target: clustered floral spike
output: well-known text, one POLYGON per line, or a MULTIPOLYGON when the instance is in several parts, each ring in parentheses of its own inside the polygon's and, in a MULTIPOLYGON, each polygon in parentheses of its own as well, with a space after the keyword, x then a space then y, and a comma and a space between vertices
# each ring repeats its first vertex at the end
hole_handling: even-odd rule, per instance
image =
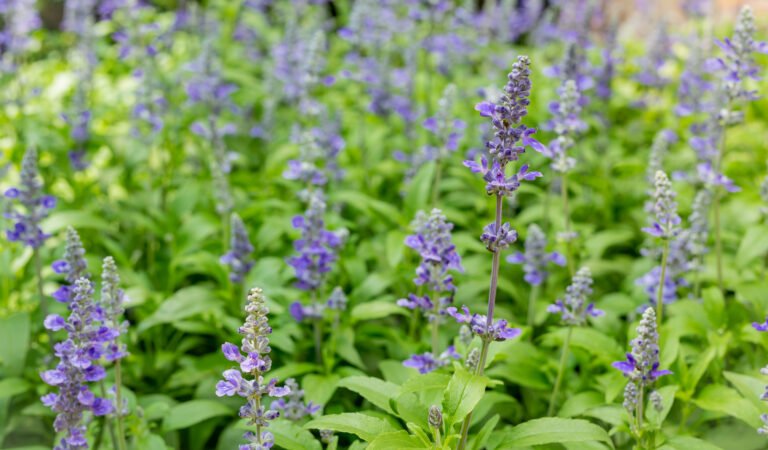
POLYGON ((651 227, 643 228, 643 231, 652 236, 664 239, 672 239, 679 233, 681 220, 677 212, 677 204, 675 200, 676 195, 666 174, 662 171, 657 171, 655 177, 654 207, 655 219, 651 227))
POLYGON ((67 230, 65 251, 63 260, 57 260, 52 265, 53 270, 58 274, 66 275, 66 280, 68 284, 63 285, 56 291, 52 295, 54 299, 62 303, 68 303, 72 295, 72 288, 76 280, 82 277, 89 278, 87 271, 87 263, 85 259, 85 251, 79 235, 74 228, 68 226, 67 230))
POLYGON ((591 75, 594 71, 590 65, 582 46, 575 42, 573 42, 568 45, 562 64, 547 68, 544 73, 551 78, 556 78, 562 80, 573 80, 577 91, 580 96, 578 103, 583 107, 590 101, 584 92, 594 87, 594 80, 591 75))
POLYGON ((610 25, 607 31, 603 48, 601 50, 602 63, 595 68, 596 72, 595 77, 595 93, 597 97, 605 101, 609 101, 613 94, 613 82, 615 75, 616 67, 620 61, 618 54, 618 27, 615 23, 610 25))
MULTIPOLYGON (((723 92, 726 96, 725 100, 729 107, 732 102, 739 100, 744 101, 755 101, 758 97, 757 92, 748 89, 744 82, 748 79, 759 80, 759 68, 755 61, 754 53, 768 53, 768 43, 754 41, 755 28, 753 13, 749 6, 745 5, 740 11, 735 27, 733 39, 726 38, 722 41, 716 41, 725 54, 725 58, 719 58, 712 64, 723 72, 723 92)), ((727 107, 720 114, 720 119, 727 124, 739 123, 743 118, 743 113, 732 111, 727 107)))
POLYGON ((487 316, 479 314, 471 314, 467 306, 462 306, 461 311, 452 306, 445 309, 446 313, 452 317, 459 323, 464 323, 468 324, 472 334, 479 337, 484 340, 493 341, 502 341, 515 338, 521 334, 521 330, 517 328, 512 328, 508 327, 508 322, 504 319, 500 319, 492 323, 490 327, 487 326, 487 316))
MULTIPOLYGON (((494 129, 494 139, 487 142, 486 146, 491 157, 491 162, 483 155, 480 162, 466 160, 464 164, 474 172, 482 174, 486 184, 486 192, 490 195, 508 196, 518 189, 523 180, 532 180, 541 176, 541 172, 528 172, 528 165, 523 165, 517 174, 506 177, 506 167, 510 162, 517 161, 527 145, 540 151, 544 147, 530 136, 537 131, 520 122, 528 114, 529 99, 531 87, 530 73, 530 59, 526 56, 519 56, 510 73, 501 99, 495 103, 488 101, 479 103, 475 109, 484 117, 490 118, 494 129)), ((502 230, 487 230, 499 237, 502 230)), ((496 239, 497 244, 504 240, 496 239)))
POLYGON ((575 159, 566 154, 575 144, 574 135, 586 129, 586 124, 579 116, 581 109, 579 102, 580 95, 576 83, 572 80, 566 80, 558 90, 559 100, 550 104, 550 111, 554 116, 549 125, 557 135, 556 139, 550 143, 548 147, 541 150, 544 155, 552 160, 551 168, 559 173, 569 172, 575 165, 575 159))
POLYGON ((50 210, 56 206, 56 199, 52 196, 43 194, 42 189, 43 185, 39 175, 37 161, 37 153, 35 149, 30 147, 25 153, 22 162, 20 177, 20 187, 13 187, 6 190, 4 194, 6 198, 18 201, 20 207, 11 209, 3 215, 14 222, 13 228, 6 230, 7 239, 12 242, 20 242, 34 249, 41 247, 46 239, 50 236, 41 229, 40 224, 48 215, 50 210))
MULTIPOLYGON (((692 269, 690 246, 690 229, 683 229, 676 237, 670 240, 664 284, 662 292, 662 304, 669 304, 678 299, 680 289, 689 285, 683 276, 692 269)), ((647 273, 636 280, 636 285, 642 287, 651 305, 656 305, 662 271, 661 266, 656 265, 647 273)), ((645 306, 640 306, 638 310, 643 311, 645 306)), ((655 253, 648 251, 649 255, 655 253)))
POLYGON ((17 70, 21 62, 21 58, 29 49, 31 42, 30 36, 32 32, 40 28, 42 23, 38 13, 37 5, 35 0, 11 0, 4 3, 0 12, 6 25, 2 31, 2 38, 4 45, 4 49, 2 57, 2 65, 3 73, 12 73, 17 70))
POLYGON ((221 263, 228 265, 230 269, 229 277, 232 282, 237 283, 241 283, 252 268, 254 263, 251 257, 254 248, 249 239, 244 223, 236 213, 231 214, 231 229, 230 250, 220 258, 221 263))
POLYGON ((457 360, 462 357, 456 352, 455 347, 451 345, 443 352, 437 356, 430 352, 426 352, 421 354, 415 354, 403 362, 403 366, 417 369, 422 374, 426 374, 449 364, 451 360, 457 360))
POLYGON ((662 23, 655 27, 655 32, 650 43, 647 54, 638 61, 640 67, 640 71, 635 78, 641 85, 652 88, 661 88, 668 84, 670 80, 660 75, 660 70, 671 56, 671 41, 668 32, 666 23, 662 23))
POLYGON ((523 264, 523 269, 525 273, 524 280, 534 287, 544 283, 549 274, 546 268, 548 263, 553 263, 559 266, 565 266, 566 262, 565 257, 556 252, 546 253, 546 236, 539 226, 535 224, 531 224, 528 228, 527 238, 525 244, 525 252, 518 252, 507 257, 507 261, 514 264, 523 264))
POLYGON ((306 291, 313 291, 319 288, 322 284, 326 275, 331 269, 338 256, 338 252, 344 240, 346 232, 333 232, 325 229, 324 216, 326 209, 326 204, 320 192, 315 192, 310 198, 308 208, 304 216, 295 216, 292 221, 293 227, 301 231, 301 237, 294 242, 294 248, 298 254, 287 259, 287 263, 294 268, 297 280, 296 287, 306 291))
POLYGON ((697 165, 697 170, 699 178, 706 187, 710 189, 715 189, 720 187, 729 192, 737 192, 741 190, 731 179, 713 169, 711 162, 707 161, 708 162, 703 162, 697 165))
POLYGON ((342 311, 346 310, 348 304, 348 300, 343 290, 340 286, 334 288, 326 302, 326 307, 331 310, 342 311))
POLYGON ((628 360, 613 363, 613 367, 621 371, 638 389, 652 386, 659 377, 673 373, 669 370, 659 369, 659 336, 657 330, 656 315, 654 309, 649 307, 644 312, 637 328, 638 337, 631 342, 632 350, 626 355, 628 360))
MULTIPOLYGON (((656 172, 664 170, 664 158, 668 155, 670 146, 677 141, 677 135, 673 130, 667 129, 661 129, 654 137, 650 151, 649 162, 646 171, 646 179, 649 184, 655 188, 656 178, 656 172)), ((649 193, 653 196, 653 190, 649 193)))
POLYGON ((696 39, 690 47, 691 52, 690 56, 686 62, 685 68, 680 77, 677 95, 678 95, 678 102, 675 108, 676 115, 681 116, 688 116, 699 113, 708 112, 711 108, 711 102, 706 94, 710 92, 713 88, 713 84, 707 78, 708 74, 706 56, 708 50, 705 46, 704 39, 696 39))
POLYGON ((292 421, 299 421, 305 417, 314 415, 321 409, 321 405, 315 404, 311 401, 307 403, 304 402, 304 392, 299 386, 295 379, 290 378, 285 381, 285 387, 291 392, 285 396, 274 401, 270 406, 278 411, 282 417, 292 421))
POLYGON ((52 314, 45 318, 44 326, 51 331, 66 330, 67 339, 54 345, 55 354, 59 361, 55 369, 42 372, 41 377, 46 384, 59 388, 58 394, 50 393, 41 398, 43 403, 57 413, 53 428, 64 435, 59 445, 63 449, 87 449, 85 436, 87 421, 85 413, 90 411, 95 417, 113 413, 114 407, 108 399, 97 397, 90 389, 86 383, 104 380, 107 371, 97 362, 104 354, 104 346, 116 338, 119 332, 106 324, 103 309, 94 301, 92 284, 87 278, 79 278, 75 283, 73 297, 69 304, 70 314, 67 320, 60 316, 52 314))
POLYGON ((125 357, 128 355, 125 344, 119 343, 119 337, 127 332, 128 322, 122 319, 124 311, 125 293, 120 287, 120 278, 118 273, 116 264, 113 257, 109 256, 103 259, 102 272, 102 284, 100 300, 100 307, 103 311, 104 319, 103 323, 113 331, 113 338, 105 343, 104 354, 104 358, 108 361, 112 362, 125 357))
POLYGON ((697 191, 692 204, 691 212, 688 218, 689 227, 688 232, 688 250, 691 255, 701 263, 700 259, 708 252, 707 242, 709 237, 709 221, 708 216, 713 195, 711 190, 704 188, 697 191))
POLYGON ((256 427, 256 432, 246 432, 244 438, 250 443, 240 446, 240 450, 261 450, 271 448, 274 442, 274 436, 266 429, 270 421, 280 416, 278 411, 268 408, 265 402, 268 397, 280 398, 290 394, 290 388, 277 386, 278 379, 266 380, 265 375, 271 368, 272 362, 269 354, 271 350, 268 337, 272 330, 268 322, 268 311, 262 289, 253 287, 248 294, 248 302, 245 308, 247 315, 244 325, 237 330, 243 337, 240 346, 227 342, 221 346, 225 358, 239 364, 238 368, 229 369, 223 372, 224 379, 216 384, 216 396, 236 396, 246 399, 246 404, 240 408, 239 415, 248 421, 248 425, 256 427))
POLYGON ((564 299, 559 299, 553 304, 548 307, 548 312, 561 315, 561 319, 564 324, 575 326, 579 326, 584 325, 587 321, 588 317, 599 317, 605 313, 601 310, 596 308, 592 302, 589 302, 589 297, 592 293, 592 287, 593 281, 590 270, 586 267, 581 267, 574 276, 571 284, 567 287, 564 299))
POLYGON ((438 209, 433 209, 429 215, 422 211, 418 212, 415 219, 411 225, 414 233, 406 238, 405 245, 419 252, 422 260, 416 271, 416 277, 413 282, 419 286, 424 286, 428 291, 445 292, 454 291, 453 277, 447 272, 451 271, 464 272, 461 263, 461 259, 456 250, 451 237, 452 223, 448 222, 444 214, 438 209))
MULTIPOLYGON (((338 158, 345 145, 344 141, 339 135, 338 124, 333 125, 326 125, 302 131, 294 130, 293 142, 299 146, 299 158, 288 162, 288 169, 283 172, 284 179, 300 181, 305 185, 317 187, 326 185, 330 179, 339 181, 343 176, 343 171, 339 168, 338 158)), ((299 196, 307 196, 306 191, 299 196)))

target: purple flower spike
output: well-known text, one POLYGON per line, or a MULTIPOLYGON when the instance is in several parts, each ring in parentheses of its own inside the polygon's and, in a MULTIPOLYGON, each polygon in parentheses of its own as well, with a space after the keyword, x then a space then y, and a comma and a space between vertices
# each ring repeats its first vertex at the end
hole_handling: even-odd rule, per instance
MULTIPOLYGON (((247 315, 244 325, 237 330, 243 337, 240 350, 232 343, 225 343, 222 348, 225 358, 231 361, 240 362, 239 369, 229 369, 223 372, 223 379, 216 384, 216 395, 220 397, 229 396, 240 396, 247 402, 240 408, 239 417, 246 419, 249 426, 267 427, 270 421, 278 417, 281 413, 276 409, 268 409, 263 402, 269 397, 282 397, 291 394, 290 387, 277 387, 277 379, 266 381, 265 376, 271 367, 269 335, 272 331, 267 318, 268 310, 261 288, 252 288, 249 292, 246 308, 247 315), (244 359, 242 353, 248 355, 244 359)), ((271 434, 266 431, 259 436, 248 431, 243 437, 251 443, 239 448, 264 448, 264 442, 273 442, 271 434)), ((277 402, 272 402, 271 408, 277 408, 277 402)))
POLYGON ((251 258, 251 254, 254 249, 250 241, 244 224, 237 214, 233 213, 231 216, 231 231, 230 250, 225 255, 221 257, 220 261, 230 267, 229 279, 234 283, 242 283, 245 277, 250 271, 254 264, 251 258))
MULTIPOLYGON (((272 403, 271 407, 275 409, 282 417, 295 422, 301 421, 305 417, 315 415, 323 406, 310 402, 304 403, 304 392, 294 378, 290 378, 285 381, 285 388, 275 388, 281 390, 276 394, 283 394, 281 398, 272 403)), ((276 390, 273 390, 271 395, 275 396, 276 390)))
POLYGON ((637 330, 639 336, 631 342, 632 352, 627 354, 627 360, 613 363, 613 367, 619 370, 633 383, 640 387, 651 387, 659 377, 671 374, 670 370, 659 370, 659 339, 657 329, 655 310, 650 307, 645 310, 637 330))
POLYGON ((753 328, 758 331, 764 332, 768 331, 768 317, 767 317, 765 322, 764 323, 760 323, 754 322, 752 324, 753 328))
POLYGON ((548 312, 562 315, 561 316, 563 323, 573 326, 580 326, 586 324, 588 317, 598 317, 604 314, 604 312, 596 308, 593 303, 588 303, 588 298, 593 292, 591 286, 593 282, 590 270, 586 267, 582 267, 574 276, 571 284, 566 288, 566 294, 564 299, 559 299, 553 304, 548 307, 548 312))
POLYGON ((6 230, 6 238, 12 242, 20 242, 34 249, 41 247, 48 236, 40 227, 41 222, 48 216, 49 210, 55 206, 55 198, 42 193, 43 184, 40 180, 37 162, 37 151, 30 147, 25 153, 22 161, 20 187, 9 188, 5 192, 5 197, 18 202, 18 206, 9 208, 4 216, 13 222, 13 228, 6 230))
POLYGON ((541 285, 546 279, 548 275, 546 268, 549 262, 561 266, 566 264, 565 258, 557 252, 546 253, 546 237, 540 227, 532 223, 528 229, 528 235, 525 244, 525 253, 519 252, 507 257, 507 261, 514 264, 523 264, 523 269, 525 273, 524 280, 533 286, 541 285))

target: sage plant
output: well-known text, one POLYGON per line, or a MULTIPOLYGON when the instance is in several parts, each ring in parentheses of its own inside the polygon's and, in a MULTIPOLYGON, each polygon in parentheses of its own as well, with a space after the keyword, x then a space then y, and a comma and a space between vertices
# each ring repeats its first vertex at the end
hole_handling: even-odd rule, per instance
POLYGON ((94 416, 103 416, 114 412, 114 406, 108 399, 96 396, 87 384, 105 379, 106 371, 99 361, 104 353, 103 347, 119 335, 119 331, 105 324, 103 309, 94 301, 92 284, 87 278, 79 278, 75 283, 72 299, 69 304, 70 314, 67 319, 55 314, 47 315, 44 324, 47 329, 54 332, 65 329, 68 338, 54 345, 55 355, 59 360, 55 369, 44 371, 40 375, 45 384, 58 388, 58 393, 49 393, 40 398, 43 403, 57 413, 54 423, 54 428, 57 433, 63 433, 59 446, 63 449, 87 449, 88 445, 85 436, 90 413, 94 416))
POLYGON ((237 395, 247 401, 239 410, 240 417, 247 420, 247 425, 255 427, 255 432, 249 431, 244 434, 244 438, 248 443, 240 446, 240 450, 261 450, 271 448, 274 442, 274 436, 268 430, 269 422, 280 416, 278 411, 267 407, 266 401, 269 397, 278 398, 291 394, 289 387, 278 387, 276 377, 268 381, 266 377, 272 365, 270 355, 269 335, 273 331, 268 322, 268 310, 263 292, 260 288, 252 288, 249 292, 245 309, 247 313, 244 325, 237 330, 243 336, 240 346, 227 342, 222 345, 222 351, 226 359, 238 364, 237 368, 229 369, 223 372, 223 379, 216 384, 216 395, 220 397, 237 395))
MULTIPOLYGON (((738 109, 740 104, 753 101, 758 98, 757 91, 751 90, 747 84, 749 79, 759 80, 759 68, 755 61, 754 53, 768 53, 768 43, 755 41, 754 37, 755 31, 754 18, 750 6, 744 6, 740 11, 735 27, 733 38, 717 42, 724 55, 713 62, 711 67, 717 70, 720 77, 716 98, 716 107, 713 111, 713 121, 717 121, 719 132, 719 143, 716 147, 716 154, 711 169, 717 174, 722 173, 722 162, 725 150, 727 128, 743 122, 744 113, 738 109)), ((722 292, 724 288, 722 262, 722 250, 720 216, 720 205, 721 195, 718 190, 713 198, 715 244, 718 284, 722 292)))
POLYGON ((11 220, 13 224, 12 228, 6 230, 6 236, 9 242, 20 242, 33 250, 34 269, 37 281, 37 288, 40 305, 40 310, 43 316, 47 315, 47 305, 43 292, 42 266, 40 250, 49 235, 42 230, 41 223, 49 214, 50 210, 56 206, 56 198, 43 193, 43 184, 39 173, 37 159, 37 151, 30 146, 23 156, 20 174, 20 186, 8 188, 4 193, 4 197, 18 203, 4 212, 4 217, 11 220))
POLYGON ((572 283, 567 287, 564 299, 559 299, 553 304, 548 307, 547 312, 561 315, 561 321, 567 328, 562 350, 560 362, 554 388, 551 395, 548 411, 548 416, 552 416, 555 408, 567 359, 572 332, 574 327, 585 325, 589 317, 601 317, 605 312, 596 308, 593 303, 589 302, 589 298, 593 292, 592 287, 593 281, 591 273, 588 267, 581 267, 572 278, 572 283))
MULTIPOLYGON (((419 311, 430 323, 431 331, 431 354, 417 355, 405 362, 407 366, 418 367, 423 374, 439 366, 435 363, 428 363, 427 359, 435 361, 442 360, 438 356, 440 351, 439 328, 446 313, 446 307, 452 303, 453 295, 456 289, 450 271, 463 272, 461 260, 452 242, 451 233, 453 226, 439 209, 433 209, 429 215, 422 211, 418 212, 412 224, 413 234, 406 237, 405 244, 420 253, 421 261, 416 270, 416 277, 413 281, 419 289, 420 294, 409 294, 408 298, 398 300, 397 304, 414 311, 413 322, 417 321, 419 311), (421 294, 422 290, 426 290, 427 294, 421 294)), ((456 352, 449 349, 445 356, 451 356, 456 352)))
POLYGON ((551 103, 550 108, 553 117, 549 124, 558 137, 546 147, 539 150, 543 155, 552 159, 551 168, 561 175, 561 195, 564 218, 564 230, 561 236, 565 244, 566 254, 566 259, 571 277, 574 273, 574 264, 571 252, 571 241, 576 237, 571 228, 570 210, 568 196, 568 173, 575 167, 576 159, 567 154, 575 145, 575 136, 587 128, 586 124, 579 116, 582 108, 579 103, 580 92, 575 81, 568 78, 558 90, 559 100, 551 103))
POLYGON ((303 418, 314 415, 321 409, 321 405, 304 401, 304 392, 294 378, 290 378, 285 381, 285 388, 290 391, 287 395, 276 400, 271 404, 271 408, 275 409, 282 417, 295 422, 301 421, 303 418))
POLYGON ((73 227, 67 227, 65 251, 62 260, 55 261, 52 265, 53 270, 58 274, 65 275, 67 283, 59 287, 59 289, 53 293, 52 297, 59 302, 64 303, 69 303, 72 298, 73 290, 75 281, 82 277, 91 278, 87 271, 87 263, 85 259, 85 251, 79 235, 73 227))
POLYGON ((655 315, 659 321, 660 326, 662 322, 664 288, 667 277, 666 271, 671 241, 679 235, 681 219, 677 212, 677 204, 675 200, 676 195, 666 174, 662 171, 657 171, 655 178, 654 205, 654 218, 651 226, 641 229, 646 233, 653 237, 661 239, 663 243, 659 284, 655 303, 657 311, 655 315))
POLYGON ((234 284, 241 284, 254 265, 251 255, 254 249, 250 241, 245 225, 239 216, 234 212, 231 216, 231 227, 230 247, 229 251, 220 258, 220 262, 229 266, 230 269, 229 278, 234 284))
MULTIPOLYGON (((481 240, 493 256, 492 261, 487 315, 471 314, 465 306, 460 313, 455 307, 449 307, 446 311, 460 323, 468 323, 473 333, 481 338, 482 348, 476 371, 480 376, 484 372, 489 346, 493 341, 510 339, 520 334, 520 329, 508 328, 506 320, 494 321, 494 317, 501 252, 517 239, 517 232, 513 230, 508 222, 502 223, 503 200, 517 190, 523 181, 531 181, 543 174, 528 170, 528 165, 523 165, 514 175, 506 176, 509 163, 517 161, 527 146, 540 150, 543 146, 530 136, 537 131, 522 124, 522 119, 527 115, 532 84, 530 78, 530 59, 526 56, 518 56, 517 60, 508 76, 508 81, 504 88, 504 92, 497 102, 483 102, 475 106, 482 116, 490 119, 494 129, 494 138, 486 144, 491 160, 483 155, 480 162, 468 161, 464 163, 472 172, 481 173, 486 184, 486 193, 495 197, 495 220, 484 228, 481 240)), ((465 447, 471 418, 471 413, 463 423, 459 446, 460 450, 465 447)))
POLYGON ((531 224, 528 228, 525 244, 525 252, 518 252, 507 257, 507 262, 515 264, 522 264, 525 273, 524 280, 531 285, 528 308, 528 320, 527 325, 533 328, 535 319, 535 304, 540 287, 546 280, 549 274, 547 270, 547 266, 550 262, 561 267, 566 265, 566 260, 564 256, 556 252, 546 252, 546 236, 539 226, 535 224, 531 224))
MULTIPOLYGON (((659 336, 657 326, 657 319, 653 308, 649 307, 643 313, 637 329, 637 338, 631 341, 631 352, 626 354, 627 360, 613 363, 613 367, 621 371, 628 380, 624 393, 624 407, 627 411, 631 420, 630 427, 632 434, 640 448, 655 448, 655 430, 648 430, 644 423, 646 403, 645 399, 646 393, 651 400, 661 396, 653 389, 659 377, 671 374, 671 371, 659 368, 659 336)), ((661 401, 657 399, 650 403, 655 407, 660 406, 661 401)))

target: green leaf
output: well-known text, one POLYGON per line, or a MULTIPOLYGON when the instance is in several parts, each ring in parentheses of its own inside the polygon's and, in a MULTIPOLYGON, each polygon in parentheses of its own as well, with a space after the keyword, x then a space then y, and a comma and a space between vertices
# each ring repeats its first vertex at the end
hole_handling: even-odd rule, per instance
POLYGON ((108 231, 114 229, 107 221, 88 211, 75 210, 73 211, 58 211, 54 212, 46 219, 42 222, 41 226, 49 233, 54 234, 64 229, 70 225, 79 231, 86 229, 91 229, 108 231))
POLYGON ((163 423, 163 429, 168 431, 187 428, 206 420, 217 416, 232 415, 233 411, 229 407, 224 404, 214 400, 199 399, 181 403, 171 407, 163 423))
POLYGON ((765 408, 765 402, 760 398, 765 391, 766 384, 762 379, 727 371, 726 370, 723 374, 726 379, 733 384, 736 389, 747 399, 751 401, 755 406, 761 410, 765 408))
POLYGON ((420 168, 410 182, 408 187, 404 202, 406 211, 411 218, 420 209, 424 209, 424 205, 428 205, 436 168, 435 163, 427 163, 420 168))
POLYGON ((697 438, 686 436, 677 436, 671 438, 660 447, 659 450, 693 450, 691 449, 700 450, 723 450, 722 448, 697 438))
POLYGON ((747 230, 743 237, 736 255, 736 259, 738 267, 743 268, 750 267, 755 260, 768 253, 768 226, 760 224, 751 227, 747 230))
POLYGON ((387 262, 391 268, 396 268, 403 258, 406 246, 404 244, 406 234, 399 230, 392 230, 387 234, 385 251, 387 262))
POLYGON ((389 301, 376 300, 359 304, 353 307, 350 315, 355 322, 367 320, 372 320, 387 317, 393 314, 407 315, 407 313, 404 309, 393 302, 389 301))
POLYGON ((362 376, 353 376, 342 379, 337 385, 345 388, 357 393, 374 405, 392 414, 394 413, 390 406, 390 401, 392 401, 400 395, 400 387, 392 383, 384 381, 378 378, 362 376))
POLYGON ((309 431, 290 421, 285 419, 278 419, 271 422, 269 426, 269 431, 273 433, 276 445, 287 450, 321 450, 322 446, 320 444, 309 431))
POLYGON ((20 312, 1 319, 0 320, 0 350, 0 367, 2 367, 4 376, 14 376, 21 375, 25 365, 26 357, 29 347, 30 325, 30 315, 25 312, 20 312))
POLYGON ((711 287, 706 289, 702 292, 703 306, 709 320, 713 328, 717 329, 724 325, 727 319, 727 315, 725 313, 725 302, 721 290, 716 287, 711 287))
POLYGON ((515 448, 546 444, 589 441, 598 441, 605 442, 612 446, 612 442, 606 431, 602 428, 585 420, 557 418, 541 418, 525 422, 503 433, 502 442, 500 449, 515 448))
POLYGON ((707 411, 715 412, 726 416, 730 415, 743 421, 755 429, 760 427, 763 423, 760 419, 760 411, 748 400, 744 398, 735 390, 725 386, 716 384, 712 384, 704 387, 694 402, 698 407, 707 411))
POLYGON ((339 376, 334 374, 326 375, 309 374, 302 378, 302 384, 305 396, 305 399, 321 405, 327 404, 335 392, 338 386, 339 376))
POLYGON ((329 415, 312 420, 304 426, 305 428, 322 430, 327 429, 339 432, 351 433, 368 442, 372 441, 378 436, 384 433, 388 433, 400 431, 389 422, 383 419, 360 413, 345 413, 341 414, 329 415))
POLYGON ((189 286, 181 289, 177 291, 170 297, 161 303, 158 309, 148 317, 140 322, 137 328, 140 333, 154 326, 166 323, 170 323, 206 312, 214 310, 221 307, 220 303, 214 297, 213 293, 210 289, 198 286, 189 286))
POLYGON ((597 392, 591 391, 587 391, 568 396, 557 414, 560 417, 568 418, 580 415, 589 409, 600 405, 604 403, 604 396, 597 392))
POLYGON ((470 450, 480 450, 484 448, 494 429, 498 423, 500 418, 499 415, 495 415, 489 420, 485 422, 483 426, 473 439, 470 444, 470 450))
POLYGON ((354 330, 349 327, 341 329, 337 336, 337 340, 336 353, 348 362, 361 369, 365 369, 365 366, 358 351, 355 346, 355 337, 354 330))
POLYGON ((444 420, 448 428, 463 420, 470 411, 472 411, 477 404, 483 397, 488 380, 487 378, 471 374, 462 366, 456 364, 456 370, 448 384, 442 401, 444 420))
POLYGON ((25 392, 31 388, 30 384, 25 379, 19 378, 13 377, 15 378, 8 378, 0 380, 0 398, 8 398, 25 392))
POLYGON ((396 432, 384 433, 375 438, 368 446, 366 450, 380 450, 403 449, 420 449, 431 448, 425 446, 416 436, 412 436, 405 431, 398 431, 396 432))

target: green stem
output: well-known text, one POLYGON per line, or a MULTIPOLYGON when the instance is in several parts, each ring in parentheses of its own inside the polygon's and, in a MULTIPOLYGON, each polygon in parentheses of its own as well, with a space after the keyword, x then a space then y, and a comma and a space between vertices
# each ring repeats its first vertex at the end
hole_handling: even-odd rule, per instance
POLYGON ((432 298, 433 304, 433 317, 431 323, 431 338, 432 354, 437 358, 439 351, 439 304, 438 295, 435 291, 432 298))
MULTIPOLYGON (((460 439, 457 445, 457 450, 464 450, 466 447, 473 411, 470 411, 463 421, 461 430, 460 439)), ((484 361, 486 360, 490 341, 483 339, 483 344, 482 344, 480 360, 475 370, 475 375, 483 375, 484 371, 484 361)))
POLYGON ((442 445, 440 429, 436 428, 434 430, 434 441, 435 439, 434 448, 436 450, 442 449, 442 445))
MULTIPOLYGON (((115 364, 115 384, 116 406, 116 419, 118 440, 116 440, 118 450, 126 450, 126 443, 124 426, 123 411, 122 385, 121 362, 119 358, 115 364)), ((113 443, 115 441, 113 435, 113 443)))
POLYGON ((533 285, 530 292, 528 306, 528 315, 527 324, 531 331, 530 337, 533 339, 533 328, 535 324, 535 306, 537 298, 539 294, 540 286, 538 285, 533 285))
POLYGON ((433 180, 432 193, 432 206, 433 208, 437 207, 437 203, 439 199, 439 191, 442 175, 442 165, 439 157, 435 162, 436 166, 435 171, 435 175, 433 180))
POLYGON ((323 366, 323 359, 321 347, 322 342, 322 338, 321 319, 315 319, 313 322, 314 342, 315 352, 315 358, 318 365, 323 366))
MULTIPOLYGON (((37 292, 39 300, 39 310, 44 320, 48 316, 48 310, 47 303, 44 296, 43 288, 42 265, 40 253, 40 248, 35 247, 33 251, 33 256, 36 276, 37 292)), ((51 330, 46 329, 46 334, 47 334, 49 343, 53 343, 53 338, 51 330)))
POLYGON ((663 294, 666 277, 667 263, 669 251, 669 240, 665 239, 663 248, 661 264, 661 274, 658 288, 657 292, 656 303, 656 309, 657 323, 660 330, 662 322, 663 306, 663 294))
POLYGON ((561 189, 561 193, 563 208, 565 235, 565 249, 567 266, 571 277, 574 277, 574 263, 571 251, 571 226, 567 180, 567 173, 562 173, 561 189))
POLYGON ((567 359, 573 327, 569 326, 563 345, 558 371, 553 391, 551 395, 547 415, 551 417, 553 415, 556 404, 557 397, 560 389, 567 359))
POLYGON ((716 261, 717 277, 719 290, 724 293, 723 271, 722 260, 722 247, 721 232, 720 209, 720 193, 715 193, 713 209, 714 216, 716 261))

